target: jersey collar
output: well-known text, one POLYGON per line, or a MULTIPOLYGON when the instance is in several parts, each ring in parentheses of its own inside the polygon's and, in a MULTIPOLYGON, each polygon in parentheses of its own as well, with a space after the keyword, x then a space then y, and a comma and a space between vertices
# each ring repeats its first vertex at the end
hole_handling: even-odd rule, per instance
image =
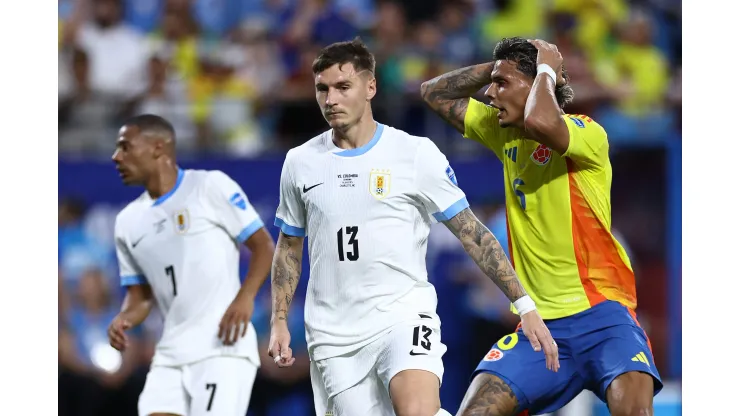
POLYGON ((374 147, 378 142, 382 134, 384 129, 384 125, 376 122, 376 129, 374 134, 371 140, 366 144, 360 147, 352 149, 342 149, 337 147, 333 142, 331 134, 331 131, 329 131, 328 138, 329 144, 332 148, 333 153, 338 156, 345 157, 353 157, 362 155, 366 153, 374 147))
POLYGON ((179 187, 182 181, 184 176, 184 171, 178 167, 178 173, 175 185, 170 191, 156 199, 153 204, 153 206, 157 206, 161 204, 171 197, 176 191, 179 187))

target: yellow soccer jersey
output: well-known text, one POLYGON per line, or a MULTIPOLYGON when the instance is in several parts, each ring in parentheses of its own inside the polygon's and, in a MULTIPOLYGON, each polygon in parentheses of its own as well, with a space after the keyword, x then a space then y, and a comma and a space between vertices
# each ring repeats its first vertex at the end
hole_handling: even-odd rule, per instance
POLYGON ((611 207, 610 196, 612 172, 608 154, 608 142, 605 130, 589 117, 581 115, 563 115, 570 134, 569 148, 562 156, 533 140, 525 138, 519 128, 500 128, 497 118, 498 110, 470 98, 465 120, 465 137, 475 140, 492 150, 503 163, 504 171, 507 220, 511 260, 524 287, 536 303, 539 311, 544 319, 555 319, 579 313, 605 300, 616 301, 633 310, 637 307, 634 277, 628 256, 611 232, 611 207))

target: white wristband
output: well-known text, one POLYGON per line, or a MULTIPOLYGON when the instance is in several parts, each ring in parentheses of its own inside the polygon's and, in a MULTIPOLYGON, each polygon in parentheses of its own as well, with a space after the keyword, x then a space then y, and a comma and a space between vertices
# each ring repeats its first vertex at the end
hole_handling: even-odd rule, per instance
POLYGON ((545 73, 549 75, 555 83, 557 83, 556 74, 552 67, 547 64, 541 64, 537 66, 537 75, 542 74, 540 73, 545 73))
POLYGON ((520 316, 537 309, 533 300, 527 295, 519 299, 514 302, 514 306, 520 316))

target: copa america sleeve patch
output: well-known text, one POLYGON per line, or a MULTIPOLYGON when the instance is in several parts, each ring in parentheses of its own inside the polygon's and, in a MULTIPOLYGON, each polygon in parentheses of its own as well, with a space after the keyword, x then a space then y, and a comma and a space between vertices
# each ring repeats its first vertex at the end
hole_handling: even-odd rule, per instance
POLYGON ((458 182, 454 171, 450 165, 448 165, 448 166, 446 169, 446 173, 451 182, 457 186, 458 186, 458 182))
POLYGON ((247 206, 246 200, 244 198, 239 192, 233 194, 230 198, 230 203, 236 207, 242 210, 246 210, 247 206))

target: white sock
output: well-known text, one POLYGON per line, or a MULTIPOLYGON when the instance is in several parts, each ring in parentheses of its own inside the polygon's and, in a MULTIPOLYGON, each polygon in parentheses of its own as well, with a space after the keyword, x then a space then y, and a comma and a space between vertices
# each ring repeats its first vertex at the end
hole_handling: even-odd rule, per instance
POLYGON ((440 408, 440 410, 433 416, 453 416, 450 413, 445 410, 440 408))

